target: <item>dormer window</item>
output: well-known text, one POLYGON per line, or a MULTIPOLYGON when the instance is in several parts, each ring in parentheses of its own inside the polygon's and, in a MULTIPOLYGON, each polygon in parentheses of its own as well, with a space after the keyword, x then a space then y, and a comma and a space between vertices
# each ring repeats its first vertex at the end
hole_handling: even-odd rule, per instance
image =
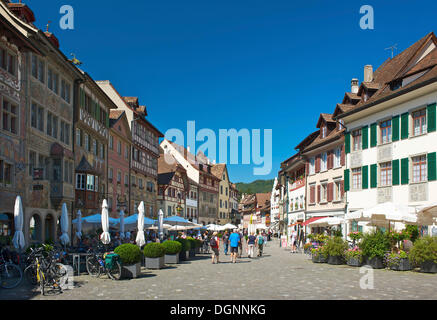
POLYGON ((321 129, 321 137, 324 138, 326 137, 327 130, 326 126, 323 126, 321 129))
POLYGON ((344 120, 342 119, 340 119, 338 123, 338 129, 341 130, 344 128, 344 120))
POLYGON ((393 92, 394 91, 402 87, 402 79, 397 79, 399 80, 396 80, 391 83, 390 84, 390 88, 393 92))

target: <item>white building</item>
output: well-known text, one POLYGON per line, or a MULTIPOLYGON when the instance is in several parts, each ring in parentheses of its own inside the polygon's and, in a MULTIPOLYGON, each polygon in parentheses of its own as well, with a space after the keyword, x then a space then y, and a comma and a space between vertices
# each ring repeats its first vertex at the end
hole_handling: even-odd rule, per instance
POLYGON ((373 74, 371 66, 366 66, 364 79, 357 93, 359 99, 351 103, 337 106, 343 111, 337 116, 337 120, 343 121, 347 131, 345 138, 346 166, 345 175, 345 187, 348 211, 351 212, 386 202, 408 205, 413 208, 437 201, 436 160, 437 145, 436 118, 437 84, 437 40, 434 34, 430 33, 394 58, 386 61, 373 74))

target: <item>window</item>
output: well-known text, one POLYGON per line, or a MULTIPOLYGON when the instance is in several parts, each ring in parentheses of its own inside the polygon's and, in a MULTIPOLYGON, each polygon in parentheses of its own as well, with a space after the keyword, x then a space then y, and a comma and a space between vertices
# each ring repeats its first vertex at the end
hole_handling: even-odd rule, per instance
POLYGON ((117 173, 117 183, 120 183, 121 185, 121 173, 119 170, 117 173))
POLYGON ((310 157, 309 168, 309 172, 310 170, 309 174, 314 174, 315 172, 315 159, 313 156, 311 159, 310 157))
POLYGON ((383 144, 391 142, 392 133, 391 128, 391 120, 386 120, 388 121, 385 121, 380 124, 381 138, 381 143, 383 144))
POLYGON ((69 180, 69 172, 68 174, 69 165, 67 160, 65 160, 64 163, 64 182, 68 182, 69 180))
POLYGON ((38 125, 37 127, 40 131, 44 132, 44 108, 39 106, 37 112, 38 125))
POLYGON ((113 150, 113 137, 114 136, 110 135, 109 140, 109 149, 112 150, 113 150))
POLYGON ((54 160, 53 161, 53 181, 57 182, 61 182, 62 175, 61 166, 61 160, 57 159, 56 159, 54 160))
POLYGON ((340 130, 342 130, 344 127, 344 120, 342 119, 340 119, 338 123, 339 129, 340 130))
POLYGON ((68 145, 69 145, 70 139, 70 125, 61 120, 61 125, 60 140, 64 143, 68 145))
POLYGON ((392 163, 390 162, 386 162, 388 163, 381 163, 380 166, 380 180, 381 186, 390 186, 392 183, 392 163))
POLYGON ((90 146, 89 141, 89 135, 87 134, 84 135, 85 141, 85 148, 88 152, 90 148, 88 147, 90 146))
POLYGON ((329 184, 325 183, 321 185, 321 202, 327 202, 327 193, 328 185, 329 184))
POLYGON ((353 147, 353 151, 356 151, 361 150, 362 146, 362 138, 361 133, 362 133, 361 129, 356 130, 352 131, 353 147))
POLYGON ((50 68, 48 68, 48 88, 57 94, 59 94, 59 75, 54 71, 50 68))
POLYGON ((341 182, 339 181, 335 181, 334 184, 334 201, 340 201, 341 199, 341 182))
POLYGON ((100 146, 100 157, 103 159, 105 159, 105 148, 103 144, 98 145, 100 146))
POLYGON ((426 109, 424 109, 419 111, 413 112, 413 132, 414 136, 425 134, 427 130, 426 119, 426 109))
POLYGON ((322 153, 321 162, 321 171, 326 171, 327 169, 327 153, 325 152, 326 153, 322 153))
POLYGON ((31 125, 33 128, 37 128, 37 110, 38 108, 36 104, 32 103, 31 108, 31 125))
POLYGON ((112 181, 113 177, 113 169, 111 168, 109 168, 109 172, 108 179, 111 179, 112 181))
POLYGON ((117 146, 117 152, 120 156, 121 154, 121 150, 122 148, 121 141, 118 141, 117 146))
POLYGON ((71 85, 68 83, 63 79, 61 81, 61 96, 66 102, 70 103, 70 99, 71 85))
POLYGON ((0 160, 0 184, 7 185, 12 185, 12 165, 8 163, 3 160, 0 160))
POLYGON ((220 194, 223 194, 223 186, 220 186, 220 194))
POLYGON ((352 169, 352 187, 357 190, 362 188, 362 183, 361 168, 355 168, 357 169, 352 169))
POLYGON ((2 121, 2 129, 6 131, 10 132, 14 134, 17 134, 17 124, 18 108, 5 99, 3 99, 2 121))
POLYGON ((97 156, 98 154, 98 150, 97 143, 98 143, 96 139, 93 139, 93 154, 97 156))
POLYGON ((38 78, 38 70, 37 66, 38 64, 38 60, 37 56, 33 55, 32 56, 32 75, 34 78, 38 78))
POLYGON ((94 184, 95 182, 94 175, 87 175, 87 190, 90 191, 94 191, 95 186, 94 184))
POLYGON ((33 176, 33 170, 36 166, 36 153, 32 151, 30 151, 29 154, 29 174, 32 178, 33 176))
POLYGON ((0 67, 7 71, 11 74, 16 76, 16 65, 17 57, 14 55, 10 54, 7 50, 0 48, 0 67))
POLYGON ((422 156, 413 157, 412 159, 413 173, 413 182, 423 182, 427 181, 427 160, 426 155, 422 155, 422 156))
POLYGON ((76 145, 81 146, 82 146, 82 140, 81 135, 82 137, 81 130, 82 129, 77 128, 76 131, 76 145))
POLYGON ((321 128, 321 132, 322 138, 325 138, 327 133, 327 129, 326 126, 324 126, 321 128))
POLYGON ((129 183, 128 179, 129 181, 129 177, 126 173, 124 179, 124 184, 127 186, 129 183))
POLYGON ((52 117, 52 137, 57 139, 58 127, 58 117, 54 115, 52 117))
POLYGON ((334 168, 336 168, 341 167, 341 148, 336 148, 334 152, 334 168))
POLYGON ((222 208, 222 200, 220 198, 220 208, 222 208))

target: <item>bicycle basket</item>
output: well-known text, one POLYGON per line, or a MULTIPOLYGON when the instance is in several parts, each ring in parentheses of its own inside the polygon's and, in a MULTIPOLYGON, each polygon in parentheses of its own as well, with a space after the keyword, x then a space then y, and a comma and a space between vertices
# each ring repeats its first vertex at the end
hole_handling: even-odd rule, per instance
POLYGON ((106 268, 111 269, 113 268, 115 262, 118 261, 120 262, 120 256, 118 254, 112 253, 111 254, 107 254, 105 258, 105 262, 106 268))

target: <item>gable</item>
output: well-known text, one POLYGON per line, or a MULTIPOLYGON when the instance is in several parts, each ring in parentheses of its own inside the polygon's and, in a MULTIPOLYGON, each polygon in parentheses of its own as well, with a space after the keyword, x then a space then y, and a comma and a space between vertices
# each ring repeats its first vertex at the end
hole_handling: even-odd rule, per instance
POLYGON ((130 140, 132 139, 130 128, 130 127, 127 120, 126 114, 127 113, 123 112, 122 116, 120 116, 116 122, 111 126, 111 130, 113 130, 123 137, 124 137, 130 140))

